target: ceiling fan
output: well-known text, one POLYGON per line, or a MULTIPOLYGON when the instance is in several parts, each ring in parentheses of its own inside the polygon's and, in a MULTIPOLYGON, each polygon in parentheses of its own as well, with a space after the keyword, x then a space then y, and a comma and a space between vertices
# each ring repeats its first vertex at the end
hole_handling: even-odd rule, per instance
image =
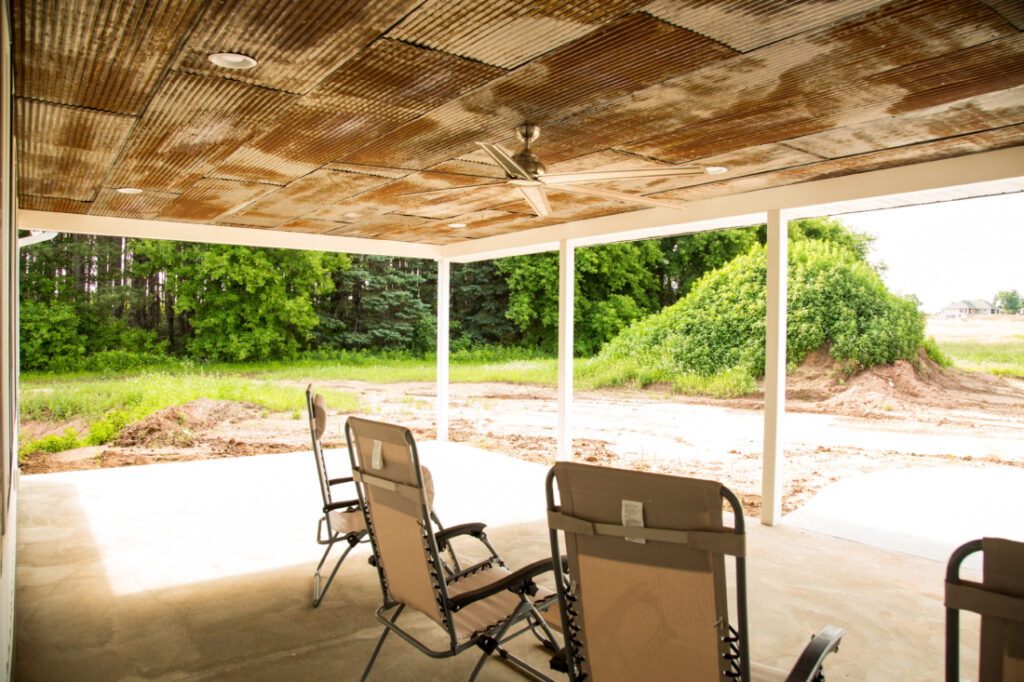
MULTIPOLYGON (((516 188, 538 216, 548 216, 552 211, 544 190, 553 190, 645 205, 683 210, 684 205, 674 202, 600 188, 584 187, 579 184, 601 181, 678 176, 691 176, 725 173, 727 168, 716 166, 682 165, 646 168, 547 173, 545 167, 530 149, 530 143, 538 138, 540 131, 538 126, 531 124, 523 124, 516 129, 517 136, 523 143, 523 148, 513 157, 492 143, 476 142, 506 174, 506 183, 516 188)), ((489 184, 416 193, 421 194, 443 193, 455 189, 469 189, 492 186, 489 184)))

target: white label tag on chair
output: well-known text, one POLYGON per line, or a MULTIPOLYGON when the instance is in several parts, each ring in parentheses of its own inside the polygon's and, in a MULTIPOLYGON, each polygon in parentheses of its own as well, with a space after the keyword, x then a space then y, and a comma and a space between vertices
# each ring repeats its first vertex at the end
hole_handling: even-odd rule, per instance
MULTIPOLYGON (((622 500, 621 513, 622 521, 622 525, 626 527, 632 527, 643 528, 643 502, 627 500, 622 500)), ((646 542, 644 538, 638 538, 624 537, 626 541, 642 544, 646 542)))
POLYGON ((379 470, 383 468, 382 453, 382 442, 378 440, 374 440, 371 463, 372 468, 379 470))

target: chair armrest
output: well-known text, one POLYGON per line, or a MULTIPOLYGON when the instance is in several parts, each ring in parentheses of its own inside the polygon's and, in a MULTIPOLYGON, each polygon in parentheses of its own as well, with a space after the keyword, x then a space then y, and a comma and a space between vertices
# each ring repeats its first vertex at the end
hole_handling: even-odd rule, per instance
POLYGON ((333 502, 323 507, 323 511, 326 513, 334 510, 353 507, 358 505, 359 501, 356 499, 352 500, 333 502))
POLYGON ((454 612, 472 603, 506 590, 519 594, 536 594, 537 587, 533 580, 536 576, 554 569, 553 559, 545 558, 522 568, 489 585, 464 593, 449 599, 449 608, 454 612))
POLYGON ((811 642, 807 645, 786 679, 786 682, 812 682, 819 674, 824 660, 827 655, 838 650, 839 642, 846 633, 841 629, 834 626, 826 626, 813 637, 811 642))
POLYGON ((341 478, 334 478, 328 480, 328 485, 332 486, 337 484, 353 482, 353 477, 343 477, 341 478))
POLYGON ((457 536, 468 535, 478 538, 484 535, 485 523, 467 523, 450 527, 439 531, 434 535, 438 546, 438 551, 444 551, 446 548, 450 539, 457 536))

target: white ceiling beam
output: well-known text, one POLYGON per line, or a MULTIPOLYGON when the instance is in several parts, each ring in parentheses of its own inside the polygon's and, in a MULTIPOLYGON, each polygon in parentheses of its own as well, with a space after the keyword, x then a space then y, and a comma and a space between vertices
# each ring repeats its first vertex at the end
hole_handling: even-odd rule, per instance
POLYGON ((121 218, 27 210, 18 210, 18 229, 38 230, 120 237, 145 238, 206 243, 214 243, 262 247, 418 258, 438 260, 441 256, 441 246, 385 240, 320 235, 264 229, 178 222, 121 218))
POLYGON ((1024 146, 941 160, 808 182, 689 202, 684 212, 667 209, 642 210, 447 245, 443 256, 457 262, 469 262, 558 249, 559 242, 566 239, 576 247, 590 245, 644 239, 760 223, 765 221, 765 211, 774 208, 792 209, 793 217, 809 217, 814 211, 798 210, 809 207, 827 207, 838 212, 844 202, 852 206, 858 201, 894 196, 894 201, 910 201, 904 195, 1021 177, 1024 173, 1024 146))

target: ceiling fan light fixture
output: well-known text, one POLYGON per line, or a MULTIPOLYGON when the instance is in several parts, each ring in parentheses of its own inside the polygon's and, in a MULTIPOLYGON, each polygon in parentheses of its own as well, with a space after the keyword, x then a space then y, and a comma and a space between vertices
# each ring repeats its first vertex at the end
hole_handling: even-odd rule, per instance
POLYGON ((256 67, 258 63, 255 58, 239 53, 221 52, 208 54, 209 61, 218 66, 229 69, 238 70, 247 70, 256 67))
POLYGON ((705 166, 705 173, 714 175, 717 174, 722 174, 727 172, 728 168, 720 166, 705 166))
POLYGON ((144 191, 140 188, 134 187, 121 187, 114 190, 119 193, 129 195, 135 195, 140 194, 144 191))

